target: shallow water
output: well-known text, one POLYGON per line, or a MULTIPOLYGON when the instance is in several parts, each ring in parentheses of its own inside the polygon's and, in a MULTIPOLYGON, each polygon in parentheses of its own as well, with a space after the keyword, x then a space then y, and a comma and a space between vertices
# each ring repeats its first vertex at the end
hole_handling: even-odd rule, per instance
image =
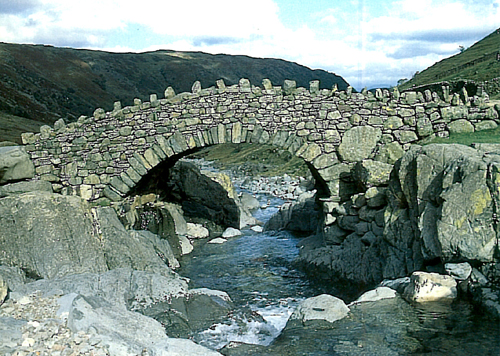
MULTIPOLYGON (((179 274, 190 279, 190 288, 204 287, 228 292, 235 305, 235 311, 227 320, 193 336, 195 342, 213 349, 220 349, 231 341, 270 346, 265 352, 274 355, 427 355, 489 355, 500 356, 500 323, 483 318, 466 300, 452 303, 431 303, 420 305, 410 305, 400 299, 375 303, 366 303, 351 308, 351 316, 339 322, 334 330, 290 330, 276 339, 286 324, 288 318, 299 303, 306 298, 326 292, 339 295, 332 286, 319 287, 308 280, 305 274, 294 267, 294 261, 298 254, 297 243, 301 240, 287 232, 271 232, 257 233, 251 230, 244 230, 242 236, 229 239, 225 244, 207 244, 205 240, 198 242, 193 253, 182 258, 179 274)), ((266 209, 258 209, 253 216, 264 222, 276 212, 282 201, 271 197, 271 206, 266 209)), ((252 352, 249 348, 243 355, 262 354, 262 348, 252 352)), ((263 205, 269 197, 259 196, 263 205)))
MULTIPOLYGON (((236 310, 232 319, 223 324, 218 324, 207 330, 194 336, 194 341, 217 350, 230 341, 239 341, 267 345, 278 336, 295 307, 304 299, 320 293, 306 277, 304 273, 293 267, 294 261, 298 254, 297 243, 301 240, 285 231, 258 233, 246 228, 241 236, 230 239, 223 244, 209 244, 205 241, 197 244, 192 254, 182 257, 179 274, 190 279, 190 287, 195 288, 203 287, 222 290, 228 293, 235 304, 236 310)), ((265 209, 258 209, 253 215, 261 221, 265 221, 276 212, 282 201, 276 198, 271 198, 271 205, 265 209)), ((263 205, 268 202, 268 197, 260 196, 263 205)))

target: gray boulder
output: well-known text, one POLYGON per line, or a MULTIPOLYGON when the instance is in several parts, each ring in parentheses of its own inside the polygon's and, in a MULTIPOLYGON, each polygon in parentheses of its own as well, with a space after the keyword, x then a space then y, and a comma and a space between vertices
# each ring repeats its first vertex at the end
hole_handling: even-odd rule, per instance
POLYGON ((171 274, 170 267, 176 269, 179 265, 167 240, 147 231, 127 231, 123 226, 112 208, 97 208, 92 210, 86 201, 76 196, 66 196, 45 192, 30 192, 0 199, 0 224, 3 228, 0 248, 3 252, 0 256, 0 264, 8 266, 19 266, 32 278, 52 278, 87 272, 98 273, 111 269, 124 267, 150 271, 163 275, 171 274))
POLYGON ((438 273, 429 273, 418 271, 412 274, 410 278, 410 282, 403 293, 403 297, 409 301, 416 302, 426 302, 435 301, 452 300, 457 297, 457 284, 454 278, 450 276, 437 274, 438 273))
POLYGON ((75 196, 65 196, 44 192, 31 192, 0 199, 0 226, 2 226, 2 238, 0 238, 0 264, 4 265, 21 267, 30 277, 43 278, 51 278, 71 274, 87 272, 103 272, 108 270, 105 257, 100 247, 100 241, 97 233, 94 229, 89 206, 84 200, 75 196))
POLYGON ((33 163, 23 147, 19 146, 8 146, 6 147, 0 147, 0 184, 33 178, 35 173, 35 169, 33 163))
POLYGON ((250 210, 254 210, 259 208, 260 207, 260 203, 257 198, 255 198, 252 194, 245 192, 243 192, 240 197, 240 201, 243 206, 244 207, 250 210))
POLYGON ((228 187, 224 187, 219 183, 205 175, 200 173, 199 169, 194 164, 180 161, 170 171, 170 177, 166 191, 167 195, 167 200, 180 203, 185 214, 190 217, 206 219, 215 223, 221 226, 240 228, 240 214, 239 209, 234 199, 229 196, 228 187))
MULTIPOLYGON (((492 194, 489 188, 493 183, 488 176, 488 165, 478 151, 462 145, 429 145, 422 147, 414 147, 403 158, 397 172, 397 180, 392 187, 393 192, 401 191, 400 197, 408 209, 408 217, 414 227, 415 240, 421 245, 421 251, 414 251, 421 254, 426 261, 439 257, 444 262, 477 261, 487 262, 492 261, 497 244, 493 221, 494 206, 497 193, 492 194)), ((398 225, 402 219, 389 218, 398 225)), ((392 209, 399 203, 393 199, 392 209)), ((394 229, 389 223, 388 229, 394 229)), ((495 164, 490 170, 495 171, 495 164)))

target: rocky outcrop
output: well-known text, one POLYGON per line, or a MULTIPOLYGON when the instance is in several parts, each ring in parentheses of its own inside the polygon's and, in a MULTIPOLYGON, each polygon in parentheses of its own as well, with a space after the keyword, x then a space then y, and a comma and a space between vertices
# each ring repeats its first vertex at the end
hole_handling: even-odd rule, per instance
POLYGON ((91 208, 87 202, 77 196, 66 196, 45 192, 31 192, 0 199, 0 222, 3 227, 3 234, 0 243, 1 249, 0 264, 8 266, 20 266, 31 278, 51 278, 80 273, 90 272, 94 273, 122 267, 152 271, 164 275, 171 273, 169 267, 176 269, 179 265, 167 240, 147 231, 126 230, 119 220, 114 208, 91 208))
MULTIPOLYGON (((177 355, 217 355, 218 353, 200 346, 189 340, 167 337, 163 324, 147 315, 146 311, 158 305, 183 305, 183 312, 192 313, 189 301, 202 294, 217 296, 217 292, 188 291, 187 282, 175 274, 164 276, 150 272, 122 268, 99 274, 93 273, 77 274, 49 280, 45 279, 17 286, 10 294, 7 307, 0 311, 0 331, 5 324, 6 329, 0 338, 4 342, 0 347, 1 352, 14 352, 21 344, 30 350, 38 351, 62 349, 86 351, 92 350, 99 355, 136 355, 140 354, 177 355), (27 320, 32 329, 23 329, 27 320), (30 320, 35 314, 37 322, 30 320), (50 332, 55 327, 60 332, 50 332), (38 332, 33 333, 33 325, 38 332), (9 315, 13 315, 20 320, 14 319, 9 315)), ((169 308, 165 308, 163 314, 167 316, 169 308)))
MULTIPOLYGON (((483 144, 472 147, 448 144, 443 145, 413 146, 394 166, 388 177, 388 167, 363 160, 345 172, 358 191, 346 197, 322 199, 325 216, 325 227, 321 235, 322 243, 313 245, 305 244, 301 250, 301 260, 312 275, 322 278, 353 282, 363 285, 374 285, 383 279, 392 279, 411 275, 415 271, 444 271, 447 264, 467 263, 477 267, 477 272, 486 275, 487 266, 498 266, 498 218, 500 169, 500 146, 483 144)), ((481 287, 486 288, 499 282, 494 272, 481 287)), ((481 285, 472 283, 472 277, 464 277, 472 285, 481 285)))

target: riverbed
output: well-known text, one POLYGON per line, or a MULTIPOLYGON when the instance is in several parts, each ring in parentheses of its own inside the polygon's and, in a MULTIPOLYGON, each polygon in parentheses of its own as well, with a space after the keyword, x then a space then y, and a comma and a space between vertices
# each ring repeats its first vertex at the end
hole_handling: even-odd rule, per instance
MULTIPOLYGON (((338 322, 337 327, 331 330, 283 330, 289 317, 300 302, 307 298, 324 293, 344 295, 332 285, 318 285, 309 280, 304 272, 298 269, 294 262, 299 252, 297 244, 301 239, 285 231, 273 232, 257 232, 245 228, 243 235, 232 238, 222 244, 210 244, 205 241, 198 241, 192 254, 182 257, 179 274, 190 279, 190 287, 195 288, 203 287, 222 290, 228 293, 234 303, 235 309, 227 319, 193 335, 193 341, 217 351, 232 341, 264 346, 268 348, 246 349, 245 355, 265 353, 275 355, 405 355, 500 355, 500 323, 489 319, 477 310, 467 301, 461 300, 451 303, 430 303, 423 305, 411 305, 398 297, 393 300, 352 306, 349 318, 338 322)), ((253 215, 263 223, 277 211, 283 200, 265 195, 258 195, 258 199, 266 208, 256 210, 253 215)))

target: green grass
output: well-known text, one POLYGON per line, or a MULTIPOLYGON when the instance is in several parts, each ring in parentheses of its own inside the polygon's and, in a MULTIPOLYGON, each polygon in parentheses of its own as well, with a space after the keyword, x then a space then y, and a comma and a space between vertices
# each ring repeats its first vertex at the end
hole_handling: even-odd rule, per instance
POLYGON ((297 157, 285 150, 269 145, 261 145, 245 143, 239 144, 234 144, 230 143, 217 145, 204 149, 190 156, 190 158, 203 158, 209 161, 215 161, 218 169, 231 169, 236 167, 262 176, 280 176, 286 173, 292 176, 308 176, 309 170, 303 159, 297 157))
POLYGON ((445 143, 449 144, 456 143, 465 145, 469 146, 475 143, 495 143, 500 144, 500 126, 494 129, 479 131, 472 133, 462 133, 450 134, 450 138, 435 138, 420 143, 422 144, 441 143, 445 143))
POLYGON ((424 85, 437 82, 462 80, 487 81, 500 76, 500 61, 497 61, 495 55, 500 49, 500 33, 494 32, 464 51, 453 56, 436 63, 432 66, 415 75, 411 80, 400 86, 400 90, 405 90, 414 86, 424 85), (482 58, 488 58, 484 61, 478 61, 482 58), (457 68, 461 69, 457 72, 452 72, 457 68), (474 60, 477 64, 472 64, 474 60), (464 67, 467 64, 471 65, 464 67))

